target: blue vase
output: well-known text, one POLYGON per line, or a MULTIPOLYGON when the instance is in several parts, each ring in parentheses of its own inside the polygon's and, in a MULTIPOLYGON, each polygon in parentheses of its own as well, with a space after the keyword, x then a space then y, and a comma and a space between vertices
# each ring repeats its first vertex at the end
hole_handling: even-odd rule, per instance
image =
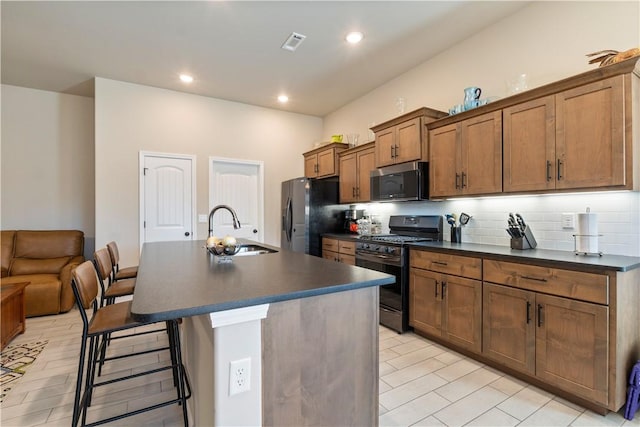
POLYGON ((465 94, 464 99, 464 106, 465 110, 469 110, 478 106, 477 102, 481 95, 481 89, 477 87, 469 87, 463 90, 465 94))

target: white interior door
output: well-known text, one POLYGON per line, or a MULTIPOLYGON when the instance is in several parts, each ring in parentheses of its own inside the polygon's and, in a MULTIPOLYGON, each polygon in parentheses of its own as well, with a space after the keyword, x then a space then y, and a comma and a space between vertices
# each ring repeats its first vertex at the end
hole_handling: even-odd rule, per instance
POLYGON ((263 162, 216 158, 210 158, 209 200, 210 210, 221 204, 227 205, 234 209, 241 224, 241 229, 233 229, 232 217, 228 211, 222 209, 216 212, 213 219, 213 227, 214 235, 221 237, 228 235, 245 238, 260 242, 264 240, 264 205, 263 162))
POLYGON ((141 242, 188 240, 195 239, 193 221, 195 185, 194 172, 195 159, 191 156, 145 153, 141 153, 141 238, 141 242))

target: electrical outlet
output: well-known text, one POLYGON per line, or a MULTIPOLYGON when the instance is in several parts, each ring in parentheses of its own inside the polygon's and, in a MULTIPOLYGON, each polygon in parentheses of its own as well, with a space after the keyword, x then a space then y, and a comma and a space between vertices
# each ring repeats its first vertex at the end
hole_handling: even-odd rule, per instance
POLYGON ((575 227, 575 214, 573 213, 562 213, 561 216, 561 224, 563 229, 574 229, 575 227))
POLYGON ((199 214, 198 217, 198 222, 201 223, 207 223, 208 219, 208 216, 205 214, 199 214))
POLYGON ((251 386, 251 358, 245 358, 230 362, 229 383, 229 395, 232 396, 244 392, 249 391, 251 386))

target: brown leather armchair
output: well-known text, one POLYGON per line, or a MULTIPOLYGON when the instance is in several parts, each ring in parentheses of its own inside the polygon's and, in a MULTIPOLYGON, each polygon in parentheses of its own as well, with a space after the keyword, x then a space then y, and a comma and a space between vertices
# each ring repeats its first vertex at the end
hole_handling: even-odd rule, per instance
POLYGON ((73 307, 75 300, 71 286, 71 272, 73 268, 83 262, 84 236, 83 231, 73 230, 58 230, 36 231, 20 230, 18 231, 2 231, 1 238, 1 285, 23 282, 30 282, 25 291, 26 316, 28 317, 67 312, 73 307))

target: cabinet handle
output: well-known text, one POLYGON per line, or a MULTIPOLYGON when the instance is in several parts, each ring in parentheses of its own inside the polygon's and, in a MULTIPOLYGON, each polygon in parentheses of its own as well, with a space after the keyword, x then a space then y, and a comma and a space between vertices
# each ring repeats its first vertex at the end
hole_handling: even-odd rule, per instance
POLYGON ((355 187, 352 187, 352 197, 354 197, 355 199, 356 195, 356 191, 355 187))
POLYGON ((543 323, 542 320, 542 312, 543 306, 540 304, 538 304, 537 308, 537 312, 538 324, 537 322, 538 327, 541 327, 543 323))
POLYGON ((445 292, 447 284, 444 280, 442 283, 441 281, 441 300, 444 300, 445 296, 445 292))
POLYGON ((445 262, 437 261, 433 261, 433 264, 442 265, 442 266, 446 266, 449 265, 445 262))
POLYGON ((317 174, 318 170, 318 164, 314 164, 314 172, 316 172, 317 174))
POLYGON ((462 175, 462 182, 461 180, 462 184, 461 186, 463 189, 468 185, 464 182, 466 181, 466 176, 467 176, 465 172, 463 172, 462 175))
POLYGON ((398 157, 398 152, 399 146, 397 145, 395 145, 395 148, 394 153, 395 157, 398 157))
POLYGON ((460 176, 457 172, 455 175, 455 189, 459 189, 460 187, 460 182, 459 184, 460 176))
POLYGON ((543 278, 539 278, 527 276, 521 276, 522 279, 531 280, 541 282, 547 282, 547 279, 543 278))
POLYGON ((551 165, 552 165, 551 161, 547 160, 546 165, 546 179, 547 181, 551 181, 551 165))
POLYGON ((557 159, 557 178, 558 180, 562 179, 561 168, 561 167, 563 164, 563 162, 559 159, 557 159))
POLYGON ((390 148, 391 154, 391 158, 394 158, 394 146, 391 146, 390 148))
POLYGON ((436 279, 434 286, 434 291, 435 297, 437 300, 438 294, 438 287, 439 283, 436 279))
POLYGON ((526 304, 526 323, 529 324, 531 320, 530 313, 531 306, 531 302, 527 301, 526 304))

